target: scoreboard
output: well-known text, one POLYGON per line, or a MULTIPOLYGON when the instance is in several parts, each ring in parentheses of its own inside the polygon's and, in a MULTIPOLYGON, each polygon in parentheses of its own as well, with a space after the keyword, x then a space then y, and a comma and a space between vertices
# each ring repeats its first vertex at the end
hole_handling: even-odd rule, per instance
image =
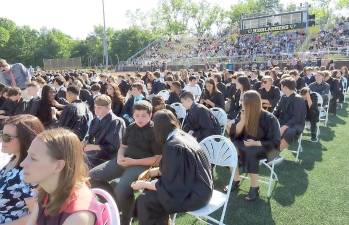
POLYGON ((298 10, 300 11, 287 12, 275 14, 270 14, 250 16, 246 17, 247 16, 242 16, 241 20, 240 29, 240 33, 243 34, 260 33, 278 31, 294 29, 303 28, 309 25, 314 25, 313 23, 309 23, 309 18, 314 19, 313 15, 309 16, 307 10, 298 10))

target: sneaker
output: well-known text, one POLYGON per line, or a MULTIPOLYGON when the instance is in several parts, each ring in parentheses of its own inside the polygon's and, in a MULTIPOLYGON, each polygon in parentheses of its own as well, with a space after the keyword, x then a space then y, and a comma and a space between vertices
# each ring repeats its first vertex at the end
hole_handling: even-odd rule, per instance
POLYGON ((311 142, 316 143, 314 142, 318 142, 318 139, 315 137, 311 137, 311 142))

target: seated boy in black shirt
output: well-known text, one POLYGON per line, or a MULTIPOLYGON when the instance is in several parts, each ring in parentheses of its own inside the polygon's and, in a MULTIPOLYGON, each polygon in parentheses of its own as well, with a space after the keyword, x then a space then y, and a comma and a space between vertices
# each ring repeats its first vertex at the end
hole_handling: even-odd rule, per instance
POLYGON ((125 134, 122 139, 122 143, 117 154, 117 159, 113 159, 96 167, 90 171, 91 183, 93 187, 104 187, 112 193, 114 193, 118 207, 121 213, 121 224, 129 224, 132 216, 131 208, 133 204, 134 200, 133 190, 130 186, 132 182, 136 181, 139 175, 151 166, 155 166, 159 164, 160 160, 160 149, 156 146, 153 130, 153 122, 151 121, 152 111, 151 103, 141 100, 133 105, 133 117, 135 121, 127 127, 125 134), (116 178, 121 178, 114 189, 114 191, 108 182, 116 178))

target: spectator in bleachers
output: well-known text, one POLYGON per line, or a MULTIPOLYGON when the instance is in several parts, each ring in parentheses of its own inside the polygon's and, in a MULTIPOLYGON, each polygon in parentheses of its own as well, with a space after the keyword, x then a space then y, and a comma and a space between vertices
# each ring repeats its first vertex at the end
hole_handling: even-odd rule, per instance
POLYGON ((193 75, 192 74, 189 78, 189 83, 182 89, 187 92, 191 92, 193 94, 194 98, 194 100, 198 100, 202 93, 202 90, 198 84, 197 77, 193 75))
POLYGON ((221 93, 216 85, 216 83, 213 78, 208 78, 205 82, 205 88, 200 98, 199 102, 204 105, 208 108, 218 107, 224 109, 225 105, 225 99, 223 93, 221 93))
POLYGON ((133 116, 135 122, 126 128, 126 131, 122 138, 122 142, 117 151, 117 158, 115 159, 116 154, 114 153, 112 159, 98 166, 90 171, 91 181, 94 187, 106 187, 109 192, 114 193, 118 207, 121 213, 120 219, 122 224, 130 224, 132 214, 131 210, 134 203, 134 195, 131 187, 131 183, 137 180, 138 176, 150 166, 156 166, 160 163, 161 148, 156 143, 153 129, 154 125, 151 120, 152 114, 152 107, 150 103, 144 100, 143 100, 136 103, 133 107, 133 116), (112 188, 108 182, 116 178, 121 178, 114 190, 112 188))
MULTIPOLYGON (((257 199, 259 195, 258 172, 259 162, 260 158, 266 158, 266 153, 270 151, 279 149, 280 141, 280 130, 278 121, 272 113, 263 110, 262 105, 262 101, 258 92, 251 90, 244 93, 242 99, 242 111, 238 120, 231 127, 229 131, 229 135, 233 141, 239 152, 239 159, 251 179, 251 183, 249 192, 245 199, 249 201, 252 201, 257 199)), ((237 167, 235 175, 232 189, 236 190, 240 183, 240 177, 239 170, 237 167)))
POLYGON ((11 117, 6 121, 1 136, 2 148, 2 152, 12 154, 11 160, 6 165, 3 169, 0 170, 0 191, 1 195, 0 214, 0 224, 12 225, 21 224, 25 224, 28 218, 28 205, 33 200, 34 194, 34 187, 23 180, 23 170, 20 166, 20 164, 27 156, 30 145, 33 139, 44 130, 44 128, 40 121, 35 116, 25 114, 11 117))
POLYGON ((297 139, 297 138, 303 131, 305 123, 306 113, 306 105, 304 99, 295 92, 296 86, 296 82, 291 77, 287 77, 281 80, 281 90, 284 94, 281 98, 273 113, 278 118, 280 125, 281 140, 280 145, 280 150, 287 148, 290 143, 297 139))
POLYGON ((136 214, 140 225, 146 225, 150 224, 165 225, 169 224, 169 215, 176 213, 196 210, 206 205, 212 196, 213 186, 211 171, 211 167, 206 155, 201 149, 197 141, 191 136, 180 130, 178 122, 173 114, 167 110, 161 110, 154 115, 154 128, 156 140, 159 146, 163 150, 160 167, 150 169, 139 176, 138 180, 130 185, 135 190, 145 189, 144 193, 138 197, 136 203, 136 214), (158 177, 157 182, 148 182, 151 177, 158 177))
POLYGON ((304 87, 304 88, 300 90, 300 95, 302 96, 306 103, 307 108, 306 121, 310 121, 311 141, 313 142, 317 142, 317 122, 319 122, 319 116, 318 101, 316 93, 311 93, 310 89, 308 87, 304 87))
POLYGON ((122 116, 122 112, 124 105, 124 98, 121 94, 121 93, 117 84, 113 83, 109 83, 107 86, 107 94, 112 100, 112 110, 115 115, 119 117, 122 116))
POLYGON ((95 100, 95 113, 96 117, 92 121, 85 141, 84 151, 86 152, 90 169, 104 162, 109 160, 114 157, 120 145, 121 140, 126 126, 124 121, 122 118, 118 117, 112 112, 111 107, 112 102, 109 96, 103 95, 99 95, 95 100))
POLYGON ((42 132, 32 142, 28 151, 28 155, 21 164, 24 172, 24 180, 32 184, 38 185, 38 191, 37 204, 34 204, 27 225, 42 225, 46 224, 55 225, 72 225, 76 224, 87 225, 94 225, 99 218, 97 216, 105 207, 98 203, 95 196, 88 187, 87 167, 84 161, 82 147, 81 143, 76 135, 68 130, 60 128, 42 132))
POLYGON ((272 85, 273 83, 273 81, 271 77, 269 76, 264 76, 262 79, 261 83, 261 87, 258 91, 261 96, 262 102, 262 106, 266 111, 273 112, 273 111, 280 99, 280 92, 279 88, 272 85))
POLYGON ((187 116, 185 120, 184 130, 195 137, 199 141, 200 141, 207 137, 211 135, 217 134, 221 134, 221 128, 217 120, 207 107, 203 105, 195 103, 193 94, 190 92, 185 92, 180 96, 181 102, 187 111, 187 116))

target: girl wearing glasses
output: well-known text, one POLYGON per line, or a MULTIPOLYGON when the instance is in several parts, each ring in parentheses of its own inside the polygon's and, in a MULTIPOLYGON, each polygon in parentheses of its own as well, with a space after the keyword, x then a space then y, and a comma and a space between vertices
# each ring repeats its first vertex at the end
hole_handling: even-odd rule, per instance
POLYGON ((39 119, 31 115, 22 114, 22 115, 14 116, 5 121, 4 128, 1 135, 2 147, 2 152, 12 154, 12 157, 10 161, 4 168, 0 170, 0 224, 6 223, 6 225, 22 224, 27 220, 28 209, 26 205, 27 200, 31 200, 33 193, 33 187, 23 181, 23 170, 20 166, 20 164, 27 155, 27 151, 32 141, 36 136, 38 134, 44 130, 43 126, 39 120, 39 119))

